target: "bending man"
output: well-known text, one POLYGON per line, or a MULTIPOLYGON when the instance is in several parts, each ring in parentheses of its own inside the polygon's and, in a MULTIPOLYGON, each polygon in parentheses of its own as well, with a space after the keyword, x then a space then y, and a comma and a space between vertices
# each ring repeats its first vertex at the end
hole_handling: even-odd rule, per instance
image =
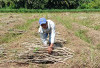
POLYGON ((49 34, 49 40, 48 53, 51 53, 54 45, 55 35, 55 26, 54 22, 50 20, 46 20, 45 18, 40 18, 39 21, 40 26, 39 31, 41 39, 44 45, 47 45, 47 38, 49 34))

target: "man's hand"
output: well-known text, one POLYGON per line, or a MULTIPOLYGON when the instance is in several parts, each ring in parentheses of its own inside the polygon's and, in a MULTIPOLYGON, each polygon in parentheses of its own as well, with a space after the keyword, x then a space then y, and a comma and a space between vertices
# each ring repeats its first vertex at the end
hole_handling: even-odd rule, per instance
POLYGON ((48 48, 48 52, 50 55, 52 51, 52 47, 49 46, 48 48))
POLYGON ((50 54, 52 52, 53 48, 53 44, 49 44, 51 45, 48 47, 48 53, 50 54))

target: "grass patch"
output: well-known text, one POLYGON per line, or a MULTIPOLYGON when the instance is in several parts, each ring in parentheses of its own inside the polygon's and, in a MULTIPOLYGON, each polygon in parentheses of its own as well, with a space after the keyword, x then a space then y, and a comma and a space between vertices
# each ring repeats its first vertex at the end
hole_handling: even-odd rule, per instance
POLYGON ((87 18, 85 19, 74 20, 79 24, 90 28, 91 28, 91 26, 94 21, 93 19, 87 18))
POLYGON ((99 51, 100 49, 100 45, 99 43, 96 47, 99 51))
POLYGON ((63 21, 63 23, 68 29, 72 29, 72 25, 70 21, 65 22, 67 21, 63 21))
MULTIPOLYGON (((4 36, 0 37, 0 44, 3 43, 8 43, 16 39, 17 37, 22 35, 23 33, 22 34, 18 33, 6 33, 4 36)), ((25 23, 24 24, 15 26, 14 30, 15 29, 23 30, 27 30, 31 27, 32 23, 33 22, 39 20, 37 19, 33 19, 29 20, 25 23)))
POLYGON ((100 9, 44 9, 46 10, 38 9, 3 9, 5 8, 1 9, 0 8, 0 12, 4 12, 2 13, 7 12, 12 12, 10 13, 14 12, 18 13, 19 12, 24 13, 28 12, 26 13, 37 13, 50 12, 99 12, 100 10, 100 9))
POLYGON ((76 13, 71 15, 73 19, 73 22, 77 22, 76 23, 87 27, 92 28, 91 25, 94 23, 95 19, 92 19, 91 16, 92 12, 91 14, 87 13, 81 13, 83 14, 76 13))
POLYGON ((98 25, 94 26, 95 31, 96 30, 99 30, 100 29, 100 25, 98 25))
POLYGON ((0 25, 2 26, 6 23, 1 23, 0 21, 0 25))
POLYGON ((92 23, 90 20, 82 20, 80 23, 85 26, 89 27, 92 23))
POLYGON ((0 42, 1 43, 6 43, 10 42, 14 39, 19 35, 21 34, 11 33, 6 33, 5 35, 1 37, 0 42))
POLYGON ((90 38, 86 36, 86 32, 88 31, 85 30, 79 30, 75 32, 75 35, 86 42, 91 43, 91 39, 90 38))
POLYGON ((55 17, 52 18, 64 25, 66 28, 71 29, 72 29, 72 23, 71 25, 72 21, 70 18, 65 19, 67 18, 63 18, 59 16, 55 17))
POLYGON ((28 30, 30 27, 33 21, 37 21, 39 19, 32 19, 30 20, 29 20, 25 23, 21 25, 17 25, 16 24, 15 29, 24 30, 28 30))

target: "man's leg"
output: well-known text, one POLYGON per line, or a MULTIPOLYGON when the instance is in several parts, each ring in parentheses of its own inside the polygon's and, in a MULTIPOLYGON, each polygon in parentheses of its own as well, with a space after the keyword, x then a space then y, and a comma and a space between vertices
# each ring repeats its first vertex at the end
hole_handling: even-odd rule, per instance
POLYGON ((51 33, 49 33, 49 47, 51 43, 51 33))
POLYGON ((40 33, 40 36, 42 41, 44 45, 47 45, 47 41, 48 33, 40 33))

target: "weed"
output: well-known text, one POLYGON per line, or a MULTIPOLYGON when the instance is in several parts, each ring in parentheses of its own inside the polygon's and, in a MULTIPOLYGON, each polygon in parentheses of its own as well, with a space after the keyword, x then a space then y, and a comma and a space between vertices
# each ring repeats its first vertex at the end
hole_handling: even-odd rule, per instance
POLYGON ((88 31, 85 30, 79 30, 75 32, 75 35, 79 37, 81 39, 89 43, 91 43, 91 39, 88 37, 87 37, 85 33, 88 31))
POLYGON ((100 29, 100 25, 98 25, 94 26, 95 31, 96 30, 99 30, 100 29))
POLYGON ((37 48, 36 48, 32 51, 35 52, 39 50, 38 46, 37 48))

